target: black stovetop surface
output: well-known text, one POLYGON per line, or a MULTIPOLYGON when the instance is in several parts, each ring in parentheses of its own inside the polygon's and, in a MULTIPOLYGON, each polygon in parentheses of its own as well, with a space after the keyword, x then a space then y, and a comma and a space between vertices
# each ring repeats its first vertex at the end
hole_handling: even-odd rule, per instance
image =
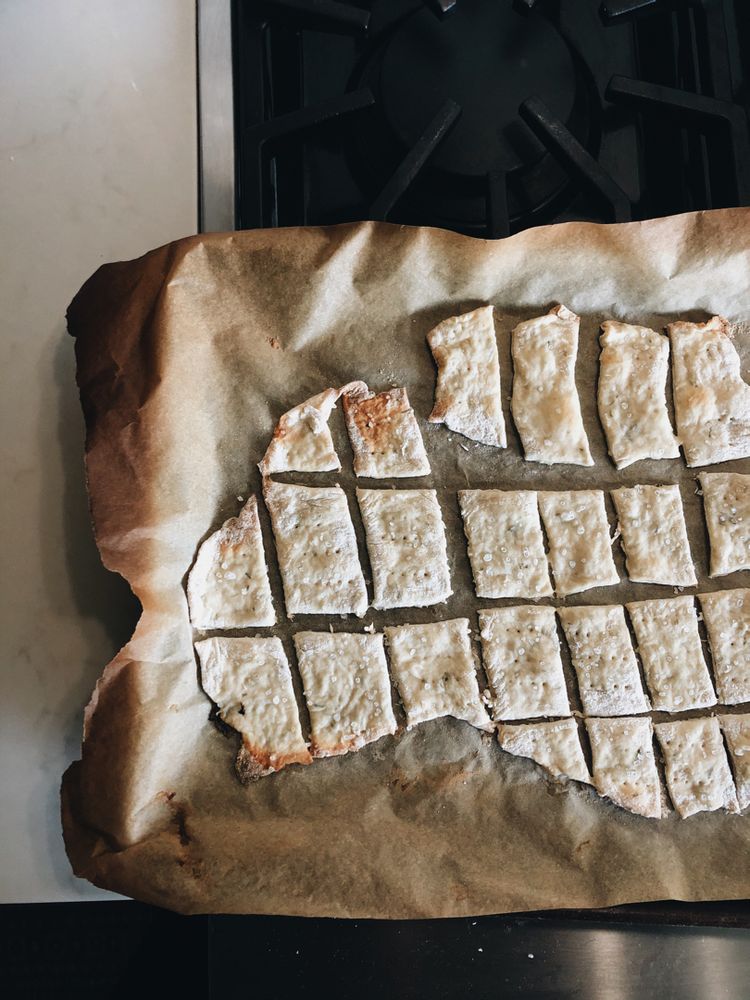
POLYGON ((648 904, 592 911, 435 920, 396 921, 322 920, 282 917, 220 916, 183 917, 141 904, 128 902, 0 906, 0 948, 3 994, 11 1000, 42 997, 109 998, 244 998, 282 1000, 322 996, 344 1000, 495 1000, 514 997, 583 1000, 740 1000, 750 996, 750 913, 747 903, 705 903, 700 909, 681 903, 648 904))
POLYGON ((750 5, 744 0, 450 0, 354 0, 350 5, 326 0, 234 0, 237 227, 332 223, 382 217, 399 223, 436 225, 475 235, 496 237, 541 223, 571 220, 622 221, 750 203, 750 147, 746 109, 750 71, 750 5))

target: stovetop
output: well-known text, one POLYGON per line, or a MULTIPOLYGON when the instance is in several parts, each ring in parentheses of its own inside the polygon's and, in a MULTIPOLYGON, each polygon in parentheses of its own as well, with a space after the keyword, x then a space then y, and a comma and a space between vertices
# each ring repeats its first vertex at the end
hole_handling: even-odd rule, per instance
MULTIPOLYGON (((750 80, 750 4, 742 0, 428 0, 198 0, 202 230, 328 224, 366 219, 439 226, 478 236, 495 238, 539 224, 567 220, 627 221, 699 209, 750 204, 750 145, 746 107, 750 80)), ((666 903, 604 911, 569 912, 564 919, 750 927, 748 903, 676 904, 666 903)))
POLYGON ((750 204, 750 142, 745 104, 750 73, 750 12, 744 0, 438 0, 223 0, 202 0, 200 58, 203 159, 203 229, 219 228, 220 214, 236 228, 345 222, 366 218, 439 226, 478 236, 497 237, 539 224, 574 219, 625 221, 698 209, 750 204), (217 62, 224 61, 223 96, 216 96, 217 62), (211 162, 222 152, 224 177, 219 181, 211 162), (228 87, 233 86, 233 114, 227 106, 228 87))
POLYGON ((0 907, 4 994, 9 997, 65 997, 86 998, 179 996, 183 1000, 251 995, 262 999, 335 997, 375 1000, 393 996, 401 1000, 489 1000, 513 998, 553 1000, 746 1000, 750 978, 750 933, 725 915, 717 927, 710 906, 702 926, 683 926, 679 908, 668 911, 666 920, 644 923, 642 914, 617 911, 617 918, 603 921, 601 911, 587 914, 586 919, 562 919, 555 914, 407 921, 318 920, 284 917, 220 916, 183 917, 136 902, 0 907))

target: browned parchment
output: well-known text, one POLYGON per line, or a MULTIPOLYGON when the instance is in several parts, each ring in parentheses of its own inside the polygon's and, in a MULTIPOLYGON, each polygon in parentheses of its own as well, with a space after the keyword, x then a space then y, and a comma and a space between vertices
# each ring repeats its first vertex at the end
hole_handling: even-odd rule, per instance
MULTIPOLYGON (((66 845, 75 871, 102 886, 184 912, 211 911, 383 917, 447 916, 552 907, 595 906, 636 900, 738 898, 750 891, 750 818, 717 814, 649 821, 619 810, 584 787, 554 785, 533 763, 504 755, 493 738, 454 720, 438 720, 345 757, 294 768, 244 788, 232 772, 238 738, 217 731, 198 683, 183 583, 198 543, 261 484, 256 466, 279 413, 322 389, 363 377, 375 389, 406 384, 420 421, 440 497, 446 517, 455 593, 445 606, 399 613, 369 612, 364 623, 431 620, 473 613, 481 603, 474 597, 454 490, 470 485, 553 489, 680 481, 701 590, 747 585, 747 573, 709 582, 706 540, 694 475, 681 461, 641 462, 619 473, 608 459, 595 405, 598 323, 607 316, 658 327, 678 316, 699 319, 718 311, 733 322, 746 376, 750 365, 750 210, 729 210, 626 225, 569 224, 534 230, 494 243, 438 231, 375 224, 202 236, 180 241, 132 262, 104 266, 86 284, 68 311, 87 426, 87 468, 96 538, 105 564, 127 578, 145 608, 135 635, 104 672, 87 712, 82 760, 70 766, 62 785, 66 845), (537 315, 559 300, 583 316, 577 377, 595 468, 525 464, 510 417, 510 330, 519 318, 537 315), (509 446, 506 451, 479 446, 427 422, 436 375, 424 335, 438 320, 486 302, 495 303, 509 446)), ((622 585, 577 595, 567 603, 610 603, 670 594, 669 588, 627 584, 619 546, 615 547, 622 585)), ((350 455, 339 412, 331 420, 344 470, 313 479, 354 487, 350 455)), ((329 626, 327 620, 307 617, 277 627, 288 648, 294 628, 329 626)), ((276 609, 283 615, 279 576, 270 558, 276 609)), ((361 628, 363 623, 336 618, 335 629, 361 628)), ((267 550, 273 551, 266 512, 262 511, 267 550)))

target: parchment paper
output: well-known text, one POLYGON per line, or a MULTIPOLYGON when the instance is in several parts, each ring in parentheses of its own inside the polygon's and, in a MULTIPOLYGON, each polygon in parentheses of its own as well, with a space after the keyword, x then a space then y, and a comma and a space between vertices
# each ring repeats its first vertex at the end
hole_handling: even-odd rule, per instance
MULTIPOLYGON (((568 224, 534 230, 495 243, 439 231, 367 223, 330 228, 259 231, 188 238, 130 262, 103 266, 86 284, 68 310, 87 429, 87 469, 95 533, 104 564, 127 578, 145 609, 132 640, 106 668, 86 713, 83 754, 65 775, 62 794, 66 845, 75 872, 106 888, 185 912, 211 911, 402 918, 603 905, 639 900, 740 898, 750 889, 750 817, 715 813, 653 821, 629 815, 582 786, 554 784, 535 764, 502 753, 493 737, 453 720, 437 720, 344 757, 294 767, 243 788, 232 769, 239 740, 209 721, 210 704, 199 686, 183 584, 199 542, 261 485, 256 467, 280 412, 322 389, 362 377, 375 389, 405 384, 420 421, 434 476, 420 484, 437 487, 446 520, 455 594, 441 607, 332 621, 336 630, 469 615, 476 630, 475 608, 499 603, 474 598, 455 491, 468 485, 555 489, 680 482, 700 585, 693 592, 748 584, 747 572, 709 582, 707 545, 695 475, 681 460, 639 463, 619 473, 608 458, 595 404, 599 322, 608 317, 659 327, 678 316, 701 319, 718 312, 734 322, 746 378, 750 361, 750 210, 728 210, 625 225, 568 224), (509 413, 511 378, 509 333, 518 319, 537 315, 560 301, 583 316, 577 377, 594 468, 526 464, 509 413), (438 320, 488 302, 495 303, 509 449, 482 447, 427 422, 436 374, 424 335, 438 320)), ((610 603, 672 594, 672 588, 627 584, 620 545, 614 544, 622 584, 568 598, 571 604, 610 603)), ((281 634, 291 659, 294 629, 329 626, 320 616, 286 622, 266 510, 261 513, 281 634)), ((331 418, 343 472, 296 481, 340 482, 352 496, 351 456, 339 411, 331 418)), ((748 462, 715 466, 745 472, 748 462)))

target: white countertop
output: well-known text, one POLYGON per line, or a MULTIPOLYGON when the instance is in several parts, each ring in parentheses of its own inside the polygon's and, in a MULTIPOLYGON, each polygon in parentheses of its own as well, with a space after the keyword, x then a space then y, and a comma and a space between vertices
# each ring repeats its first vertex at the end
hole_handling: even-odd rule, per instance
POLYGON ((65 331, 64 310, 82 283, 102 262, 135 257, 153 247, 196 231, 197 191, 195 45, 194 0, 4 0, 0 7, 0 299, 3 305, 0 332, 3 491, 0 495, 2 533, 2 592, 0 599, 0 902, 37 902, 103 898, 110 895, 74 878, 64 853, 59 818, 59 783, 63 771, 79 754, 83 707, 104 664, 129 636, 137 609, 125 583, 101 567, 89 524, 82 463, 83 425, 74 379, 73 341, 65 331))

